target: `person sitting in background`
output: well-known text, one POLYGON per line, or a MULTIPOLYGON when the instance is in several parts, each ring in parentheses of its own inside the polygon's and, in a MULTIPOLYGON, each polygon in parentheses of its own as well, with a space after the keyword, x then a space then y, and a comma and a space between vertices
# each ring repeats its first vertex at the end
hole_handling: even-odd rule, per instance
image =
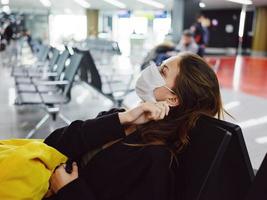
POLYGON ((188 30, 184 30, 183 34, 180 41, 176 47, 176 50, 181 51, 179 52, 189 51, 189 52, 197 54, 199 49, 199 47, 196 43, 194 39, 194 35, 192 31, 188 30))
POLYGON ((148 66, 149 66, 151 61, 152 61, 158 66, 165 60, 170 57, 178 53, 176 51, 175 53, 175 48, 174 44, 170 43, 167 43, 165 42, 156 46, 148 53, 143 62, 141 65, 141 69, 143 70, 144 69, 148 66))
POLYGON ((193 32, 195 41, 199 47, 197 54, 202 57, 203 57, 205 53, 205 49, 208 43, 209 39, 209 32, 208 28, 210 25, 210 20, 203 15, 204 14, 200 14, 197 18, 197 22, 190 27, 190 30, 193 32))

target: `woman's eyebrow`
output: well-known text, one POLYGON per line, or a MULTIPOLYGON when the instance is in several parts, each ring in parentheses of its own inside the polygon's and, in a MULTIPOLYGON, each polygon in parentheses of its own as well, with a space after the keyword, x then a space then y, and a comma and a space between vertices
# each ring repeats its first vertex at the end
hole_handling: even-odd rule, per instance
POLYGON ((166 67, 168 70, 169 68, 166 64, 162 63, 161 67, 160 65, 161 68, 166 67))
POLYGON ((169 68, 166 64, 162 65, 169 70, 169 68))

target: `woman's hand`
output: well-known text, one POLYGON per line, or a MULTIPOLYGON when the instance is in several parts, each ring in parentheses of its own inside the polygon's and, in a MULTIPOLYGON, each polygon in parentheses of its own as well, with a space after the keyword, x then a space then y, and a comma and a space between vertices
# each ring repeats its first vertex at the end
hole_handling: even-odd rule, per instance
POLYGON ((50 186, 53 192, 56 193, 63 187, 74 180, 78 178, 78 167, 76 163, 72 163, 72 173, 70 174, 68 174, 65 170, 66 163, 61 165, 55 170, 50 179, 50 186))
POLYGON ((146 102, 142 104, 143 111, 144 111, 142 115, 140 115, 137 119, 133 121, 133 124, 137 125, 139 124, 143 124, 153 120, 156 121, 163 119, 168 115, 170 109, 168 103, 165 101, 162 101, 154 103, 150 102, 146 102))
POLYGON ((169 112, 169 106, 167 102, 163 101, 161 102, 156 102, 158 103, 150 102, 146 102, 142 103, 138 106, 137 107, 132 109, 125 112, 119 113, 119 116, 121 124, 128 125, 132 125, 143 124, 154 119, 155 121, 163 119, 169 112))
POLYGON ((45 195, 44 198, 48 198, 54 195, 55 194, 52 189, 49 189, 45 195))

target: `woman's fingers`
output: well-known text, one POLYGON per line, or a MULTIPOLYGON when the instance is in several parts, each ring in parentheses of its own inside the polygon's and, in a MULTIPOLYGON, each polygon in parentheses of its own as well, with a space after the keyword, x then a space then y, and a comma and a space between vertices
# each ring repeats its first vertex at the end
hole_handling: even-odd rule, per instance
POLYGON ((166 115, 166 109, 164 105, 163 104, 159 104, 161 111, 161 113, 159 119, 163 119, 166 115))
POLYGON ((170 108, 168 103, 164 101, 160 102, 156 102, 158 103, 150 102, 145 102, 141 104, 142 112, 142 114, 136 118, 133 122, 133 124, 143 124, 148 122, 152 120, 157 121, 165 118, 169 113, 170 108))
POLYGON ((149 112, 149 116, 148 114, 150 120, 156 120, 158 117, 160 113, 160 109, 155 106, 156 107, 151 108, 151 110, 147 112, 149 112))
POLYGON ((78 167, 76 162, 73 162, 72 165, 72 173, 77 174, 78 174, 78 167))
POLYGON ((145 114, 146 112, 145 116, 146 116, 148 120, 159 120, 164 119, 165 116, 168 115, 170 109, 168 103, 163 101, 161 102, 154 103, 152 102, 145 102, 143 105, 143 110, 145 114))
POLYGON ((170 109, 169 105, 165 100, 164 104, 166 111, 166 117, 169 113, 170 109))
POLYGON ((159 102, 155 103, 152 107, 151 114, 150 118, 151 116, 151 120, 160 120, 162 119, 168 114, 169 110, 169 105, 168 107, 167 103, 163 102, 159 102))
POLYGON ((78 168, 76 163, 73 163, 73 169, 71 174, 67 173, 65 169, 66 165, 67 164, 62 164, 55 170, 50 179, 51 189, 56 193, 63 187, 77 178, 78 178, 78 168))
POLYGON ((168 102, 159 102, 156 104, 161 110, 160 120, 161 119, 162 119, 166 116, 168 115, 169 111, 169 107, 167 103, 168 102))

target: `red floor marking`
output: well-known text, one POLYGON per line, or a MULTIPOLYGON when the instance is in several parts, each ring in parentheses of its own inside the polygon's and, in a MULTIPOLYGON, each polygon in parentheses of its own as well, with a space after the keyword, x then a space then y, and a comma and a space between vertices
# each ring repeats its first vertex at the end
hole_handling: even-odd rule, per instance
POLYGON ((217 75, 221 86, 228 88, 233 89, 257 96, 263 97, 267 98, 267 58, 263 57, 256 57, 244 56, 240 58, 241 65, 239 69, 236 63, 236 57, 207 57, 208 62, 210 62, 213 66, 216 60, 216 59, 220 59, 220 64, 218 68, 217 75), (233 80, 236 80, 239 79, 239 84, 235 85, 233 80), (236 69, 236 73, 234 73, 236 69))

